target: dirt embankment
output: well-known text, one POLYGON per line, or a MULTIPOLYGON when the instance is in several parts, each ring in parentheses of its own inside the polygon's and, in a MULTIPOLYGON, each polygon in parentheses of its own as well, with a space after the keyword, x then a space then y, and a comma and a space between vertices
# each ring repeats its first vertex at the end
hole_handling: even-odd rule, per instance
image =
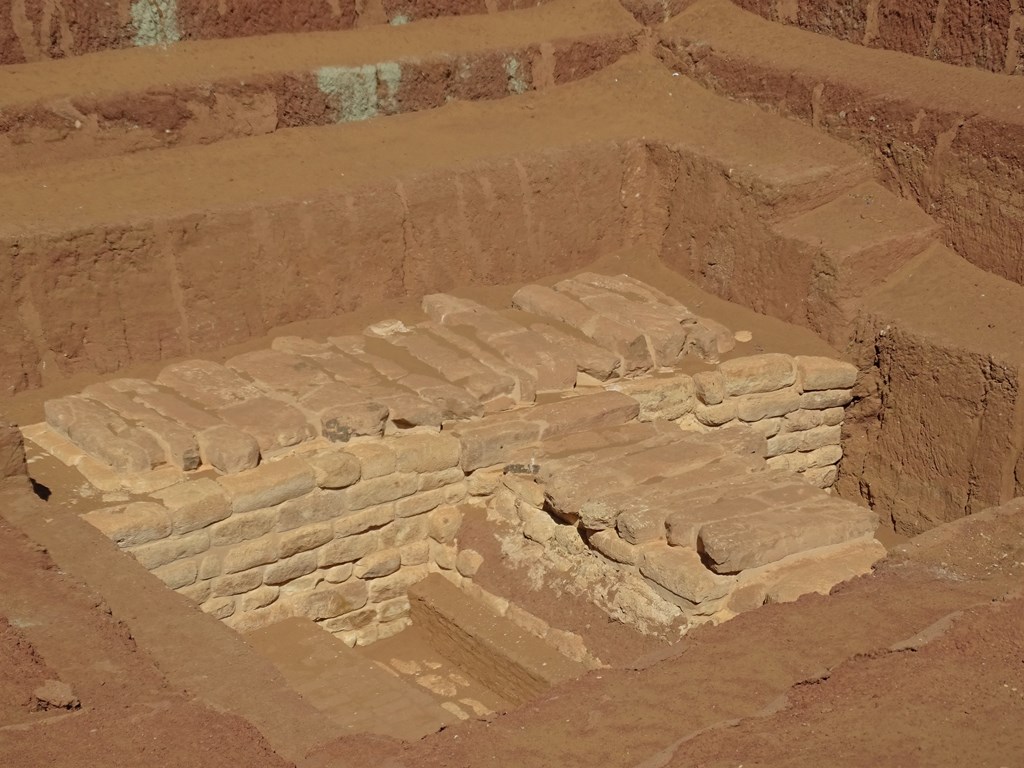
POLYGON ((982 68, 994 72, 1015 75, 1024 74, 1024 11, 1012 2, 938 2, 934 0, 858 0, 846 3, 837 3, 824 0, 735 0, 737 5, 770 20, 798 26, 807 30, 849 42, 901 52, 950 64, 982 68))

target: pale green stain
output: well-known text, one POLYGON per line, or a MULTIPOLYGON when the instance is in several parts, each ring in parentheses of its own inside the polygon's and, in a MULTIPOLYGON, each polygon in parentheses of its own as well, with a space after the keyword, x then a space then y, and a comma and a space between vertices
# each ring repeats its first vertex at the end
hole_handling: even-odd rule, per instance
POLYGON ((520 77, 519 72, 520 64, 516 58, 509 56, 505 62, 505 70, 508 77, 507 90, 513 94, 521 94, 528 90, 528 84, 520 77))
POLYGON ((316 72, 317 84, 320 91, 326 94, 335 112, 336 122, 352 122, 365 120, 377 116, 380 112, 393 113, 398 111, 397 96, 401 81, 401 69, 398 63, 387 62, 377 65, 367 65, 356 67, 323 67, 316 72), (383 98, 378 97, 380 84, 384 87, 383 98))
POLYGON ((405 14, 400 14, 390 19, 389 24, 393 26, 398 26, 408 24, 410 20, 409 16, 405 14))
POLYGON ((131 6, 131 13, 132 21, 135 31, 134 42, 135 46, 144 46, 165 45, 180 41, 180 32, 177 19, 177 7, 176 0, 135 0, 131 6))

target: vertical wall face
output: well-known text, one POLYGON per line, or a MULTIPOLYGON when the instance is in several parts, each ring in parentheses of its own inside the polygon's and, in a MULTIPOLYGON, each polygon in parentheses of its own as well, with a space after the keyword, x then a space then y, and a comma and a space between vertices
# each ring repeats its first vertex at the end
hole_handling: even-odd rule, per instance
POLYGON ((11 477, 23 477, 27 471, 24 447, 22 436, 17 426, 9 424, 0 417, 0 483, 11 477))

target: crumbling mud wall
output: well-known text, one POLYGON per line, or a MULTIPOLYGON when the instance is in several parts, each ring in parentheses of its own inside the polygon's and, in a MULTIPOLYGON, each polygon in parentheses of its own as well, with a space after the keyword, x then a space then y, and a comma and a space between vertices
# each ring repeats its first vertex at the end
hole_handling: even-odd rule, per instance
POLYGON ((999 73, 1014 75, 1024 74, 1024 11, 1014 0, 995 0, 986 2, 931 0, 860 0, 838 3, 827 0, 735 0, 737 5, 771 20, 793 25, 848 42, 896 51, 956 65, 976 67, 999 73))
POLYGON ((10 477, 24 477, 27 473, 26 459, 22 434, 16 425, 9 424, 0 416, 0 483, 10 477))

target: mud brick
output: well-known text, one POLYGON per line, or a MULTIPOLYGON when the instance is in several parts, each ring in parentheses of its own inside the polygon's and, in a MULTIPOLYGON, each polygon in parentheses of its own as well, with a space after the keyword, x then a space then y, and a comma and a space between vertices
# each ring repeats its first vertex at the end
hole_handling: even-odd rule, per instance
POLYGON ((320 523, 309 525, 289 531, 280 537, 280 545, 279 556, 283 558, 302 552, 312 550, 328 542, 334 538, 334 527, 332 522, 327 521, 320 523))
POLYGON ((314 472, 307 462, 298 457, 287 457, 278 461, 268 462, 250 470, 238 474, 221 477, 217 481, 226 492, 230 500, 232 511, 236 513, 271 507, 310 492, 315 486, 314 472))
POLYGON ((855 385, 858 374, 857 368, 852 364, 824 357, 802 356, 796 356, 795 361, 799 384, 803 391, 837 390, 850 389, 855 385))
POLYGON ((155 492, 151 495, 161 500, 167 510, 175 534, 181 534, 204 528, 228 517, 231 513, 229 501, 221 486, 209 478, 197 478, 155 492))
POLYGON ((453 543, 461 527, 463 519, 463 513, 457 507, 450 506, 436 509, 430 514, 429 525, 429 536, 440 544, 449 544, 453 543))
POLYGON ((235 427, 221 424, 203 430, 197 436, 197 442, 203 462, 226 474, 233 474, 254 468, 260 463, 260 448, 255 438, 235 427))
POLYGON ((304 457, 314 472, 315 483, 319 488, 335 490, 349 487, 358 481, 361 476, 361 464, 358 458, 350 453, 334 450, 332 451, 321 451, 304 457))
POLYGON ((694 375, 693 379, 696 397, 705 405, 717 405, 722 403, 726 396, 724 375, 719 371, 703 371, 694 375))
POLYGON ((480 468, 500 464, 507 460, 509 451, 533 445, 539 441, 544 425, 534 420, 509 419, 501 421, 490 421, 458 427, 452 432, 462 444, 462 469, 467 472, 480 468))
POLYGON ((797 378, 792 358, 787 355, 772 353, 738 358, 724 362, 718 367, 723 378, 726 396, 735 396, 773 392, 792 386, 797 378))
POLYGON ((639 408, 638 418, 642 421, 663 420, 673 421, 693 411, 696 404, 694 381, 690 376, 682 375, 669 378, 648 378, 622 381, 612 386, 613 390, 622 392, 637 401, 639 408))
POLYGON ((311 359, 277 350, 270 349, 253 351, 228 359, 225 364, 228 368, 237 371, 250 378, 267 389, 293 396, 298 396, 317 386, 328 383, 332 380, 331 376, 318 366, 311 359))
POLYGON ((653 365, 647 342, 643 334, 628 326, 598 314, 571 298, 544 286, 530 285, 519 290, 513 297, 513 303, 519 309, 562 322, 576 329, 605 348, 615 352, 620 358, 620 375, 649 370, 653 365))
POLYGON ((390 410, 379 402, 363 402, 347 405, 331 406, 319 412, 322 435, 332 442, 348 442, 351 438, 361 436, 382 436, 390 410))
POLYGON ((166 508, 159 504, 147 502, 136 502, 127 505, 95 510, 84 515, 85 520, 114 542, 120 547, 129 547, 143 544, 165 538, 171 534, 172 529, 171 520, 166 508))
POLYGON ((359 510, 368 507, 386 503, 409 496, 417 492, 419 484, 419 480, 416 474, 396 472, 392 474, 375 478, 362 480, 347 490, 349 508, 353 510, 359 510))
POLYGON ((235 573, 259 566, 276 562, 281 557, 280 548, 280 538, 276 535, 270 535, 234 546, 224 556, 224 573, 229 574, 235 573))
POLYGON ((262 391, 250 380, 229 368, 210 361, 200 360, 190 360, 168 366, 161 371, 157 378, 158 383, 171 389, 185 398, 213 410, 218 410, 263 395, 262 391))
POLYGON ((356 578, 368 580, 388 576, 398 571, 401 566, 401 553, 396 549, 372 552, 355 563, 353 573, 356 578))
POLYGON ((27 475, 27 466, 23 438, 18 427, 0 420, 0 481, 10 477, 27 475))
POLYGON ((535 407, 531 412, 531 419, 544 423, 542 435, 545 440, 572 433, 621 425, 633 420, 639 415, 639 404, 632 398, 620 392, 607 391, 600 393, 570 398, 557 402, 535 407))
POLYGON ((548 325, 539 323, 531 325, 531 329, 555 347, 560 354, 575 365, 577 370, 600 381, 606 381, 616 375, 620 366, 620 361, 617 355, 582 338, 577 337, 548 325))
POLYGON ((484 410, 481 403, 463 388, 437 378, 421 374, 410 374, 399 379, 401 384, 415 392, 423 399, 432 403, 441 409, 443 419, 467 419, 482 415, 484 410))
POLYGON ((255 397, 244 402, 221 409, 218 414, 226 421, 253 436, 263 452, 271 451, 292 446, 316 436, 316 432, 301 411, 283 402, 267 397, 255 397))
POLYGON ((803 431, 784 433, 771 438, 767 440, 768 457, 797 452, 808 452, 831 445, 839 445, 841 438, 841 427, 837 426, 831 427, 822 426, 803 431))
POLYGON ((819 391, 805 392, 800 395, 800 407, 805 409, 818 410, 823 410, 846 406, 852 401, 853 395, 851 390, 823 390, 819 391))
POLYGON ((724 597, 734 585, 734 580, 714 574, 705 567, 699 555, 694 550, 665 546, 657 546, 645 550, 640 565, 640 571, 646 577, 669 592, 694 605, 724 597))
POLYGON ((210 546, 210 535, 205 531, 197 531, 181 536, 177 536, 132 547, 129 550, 139 563, 148 570, 152 570, 158 567, 205 552, 210 546))
POLYGON ((445 434, 420 434, 401 437, 389 441, 389 445, 396 453, 396 471, 421 473, 442 471, 459 465, 461 445, 455 437, 445 434))
POLYGON ((359 458, 361 466, 361 476, 363 480, 375 478, 392 473, 396 470, 397 460, 395 452, 385 443, 371 443, 354 444, 346 447, 346 452, 359 458))
POLYGON ((314 551, 309 551, 290 556, 268 565, 264 571, 263 582, 268 585, 281 585, 310 574, 317 570, 318 564, 318 554, 314 551))
POLYGON ((731 402, 735 402, 737 415, 740 420, 748 423, 767 418, 779 417, 800 409, 802 396, 794 389, 790 388, 767 393, 751 394, 736 398, 731 402))
POLYGON ((588 538, 588 542, 592 548, 613 561, 629 565, 636 565, 639 561, 642 550, 620 538, 614 530, 606 529, 591 533, 588 538))
POLYGON ((847 502, 829 502, 827 496, 820 505, 810 504, 804 508, 766 509, 754 514, 713 522, 702 526, 699 536, 700 547, 711 568, 718 573, 735 573, 771 563, 798 552, 840 543, 872 534, 878 525, 877 514, 847 502))
POLYGON ((375 530, 369 532, 337 539, 327 544, 319 550, 319 567, 327 567, 346 563, 355 562, 376 551, 380 548, 380 536, 375 530))

